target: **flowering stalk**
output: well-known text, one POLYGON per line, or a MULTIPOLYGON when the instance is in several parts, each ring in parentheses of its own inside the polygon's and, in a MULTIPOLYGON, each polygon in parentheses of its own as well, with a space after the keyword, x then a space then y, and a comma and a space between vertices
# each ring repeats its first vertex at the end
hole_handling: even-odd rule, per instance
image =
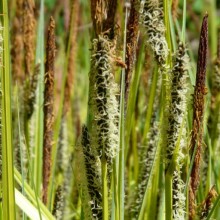
POLYGON ((168 107, 165 112, 166 116, 166 131, 164 136, 165 150, 165 161, 166 183, 166 216, 171 219, 171 214, 176 219, 181 219, 184 215, 184 208, 185 197, 183 193, 184 184, 181 178, 181 171, 183 160, 182 150, 185 146, 185 138, 183 134, 185 130, 186 103, 187 83, 187 78, 188 58, 185 47, 182 42, 180 42, 175 56, 174 64, 171 75, 170 80, 171 81, 169 91, 170 89, 170 95, 168 101, 167 99, 168 107))
POLYGON ((68 138, 68 134, 66 121, 64 117, 63 116, 61 123, 61 127, 58 146, 58 151, 56 165, 56 182, 58 182, 58 184, 62 186, 62 207, 59 208, 60 215, 60 219, 62 219, 65 214, 66 214, 68 206, 69 199, 70 193, 71 195, 72 177, 72 165, 71 167, 72 162, 73 152, 69 149, 68 138))
POLYGON ((141 0, 140 5, 140 11, 139 9, 141 23, 142 23, 146 30, 147 39, 147 43, 150 47, 152 50, 154 54, 154 56, 160 67, 164 67, 166 62, 166 59, 168 55, 168 47, 165 36, 165 28, 163 20, 163 11, 161 2, 157 0, 141 0))
POLYGON ((96 37, 101 34, 107 31, 108 31, 108 35, 111 40, 114 39, 115 35, 115 17, 117 4, 117 0, 91 0, 91 16, 93 21, 93 25, 95 32, 96 37))
POLYGON ((82 188, 82 201, 84 209, 84 213, 86 214, 87 218, 84 219, 102 219, 102 205, 101 182, 101 170, 99 157, 95 156, 96 154, 92 148, 91 147, 91 139, 88 132, 88 129, 84 126, 82 129, 82 136, 81 147, 82 154, 80 155, 80 159, 79 163, 78 163, 81 167, 80 171, 82 172, 80 175, 80 184, 82 188))
MULTIPOLYGON (((95 200, 94 204, 99 213, 93 213, 97 218, 108 219, 109 212, 108 204, 111 172, 113 159, 118 152, 119 138, 119 111, 118 102, 116 98, 117 92, 117 86, 114 80, 113 67, 116 61, 115 52, 115 25, 114 21, 115 17, 117 0, 108 0, 104 1, 98 0, 91 0, 91 12, 95 33, 95 37, 92 42, 91 63, 91 69, 89 75, 89 91, 88 114, 88 132, 91 138, 89 144, 92 154, 93 160, 96 164, 96 166, 92 166, 93 173, 97 173, 101 177, 101 181, 95 181, 95 179, 91 179, 91 184, 95 184, 97 188, 97 192, 102 192, 102 195, 99 195, 99 201, 95 200)), ((95 197, 90 195, 92 200, 95 197)))
POLYGON ((93 39, 92 58, 91 64, 92 68, 90 74, 90 96, 89 101, 90 109, 93 114, 91 133, 92 140, 91 141, 91 146, 97 153, 100 158, 104 156, 107 161, 108 171, 109 173, 111 169, 112 160, 116 155, 118 151, 118 121, 119 117, 118 108, 118 102, 116 99, 117 87, 114 81, 112 60, 114 56, 114 43, 108 39, 108 37, 100 35, 98 39, 93 39))
POLYGON ((19 81, 20 83, 24 79, 23 68, 22 69, 23 61, 23 51, 24 43, 22 38, 23 36, 23 1, 25 0, 16 0, 16 13, 14 18, 13 21, 12 34, 13 32, 11 44, 12 42, 11 53, 12 71, 14 79, 19 81))
POLYGON ((170 80, 171 80, 170 89, 170 100, 168 100, 168 106, 166 114, 167 116, 167 124, 166 139, 165 143, 166 143, 165 149, 166 153, 166 172, 168 169, 173 157, 174 152, 176 148, 179 144, 181 132, 182 125, 184 121, 186 109, 186 104, 187 82, 186 80, 187 76, 188 58, 185 47, 182 42, 179 42, 178 48, 174 62, 174 66, 172 72, 170 80))
MULTIPOLYGON (((180 145, 176 158, 176 169, 174 170, 172 178, 173 178, 172 183, 172 194, 173 198, 172 202, 173 212, 173 219, 177 220, 181 220, 184 219, 186 210, 185 205, 186 198, 184 192, 185 186, 185 182, 183 181, 181 176, 184 159, 183 149, 186 147, 186 130, 183 126, 182 130, 181 139, 179 145, 180 145)), ((185 123, 182 125, 185 126, 185 123)))
POLYGON ((59 185, 56 190, 54 201, 53 210, 52 214, 54 215, 57 220, 62 220, 63 218, 63 207, 64 209, 63 205, 64 207, 63 200, 63 188, 59 185))
POLYGON ((195 209, 196 193, 199 183, 199 177, 201 157, 202 146, 203 132, 203 123, 204 107, 205 97, 207 90, 205 86, 206 72, 207 53, 208 47, 208 15, 205 15, 202 25, 200 39, 198 54, 197 70, 196 79, 196 83, 193 98, 193 104, 194 102, 193 111, 193 125, 192 136, 190 145, 193 153, 195 149, 195 156, 192 169, 191 176, 189 194, 189 219, 192 220, 196 214, 195 209))
POLYGON ((24 56, 25 70, 25 74, 30 75, 32 72, 34 58, 35 48, 35 35, 36 21, 34 15, 35 4, 33 0, 24 0, 23 3, 24 12, 23 13, 23 38, 25 57, 24 56))
POLYGON ((47 196, 49 181, 51 173, 51 165, 52 161, 51 157, 52 149, 53 131, 54 115, 53 109, 54 99, 54 71, 55 49, 55 33, 54 31, 55 27, 55 23, 52 17, 51 16, 48 31, 47 48, 46 52, 47 52, 45 68, 45 81, 44 102, 44 129, 43 150, 43 200, 44 204, 47 204, 47 196))
POLYGON ((36 100, 36 92, 38 80, 40 68, 39 64, 37 64, 34 71, 31 75, 27 77, 28 79, 24 87, 24 111, 26 115, 26 118, 24 119, 30 119, 34 111, 34 104, 36 100))

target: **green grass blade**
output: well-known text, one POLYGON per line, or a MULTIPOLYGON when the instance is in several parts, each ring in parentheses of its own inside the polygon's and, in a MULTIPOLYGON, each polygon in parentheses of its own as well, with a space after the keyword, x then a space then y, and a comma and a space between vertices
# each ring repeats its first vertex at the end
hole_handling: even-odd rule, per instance
POLYGON ((186 32, 185 34, 186 30, 186 0, 184 0, 183 3, 183 14, 182 29, 182 33, 181 40, 185 45, 185 36, 186 32))
POLYGON ((149 99, 147 108, 147 112, 146 117, 144 130, 143 134, 143 138, 142 142, 143 144, 146 139, 148 131, 149 132, 151 121, 151 119, 153 111, 153 107, 155 100, 156 93, 157 87, 157 83, 159 74, 158 67, 156 66, 153 73, 153 77, 150 90, 149 99))
MULTIPOLYGON (((20 112, 18 96, 18 88, 17 84, 15 89, 17 109, 18 125, 18 129, 19 143, 20 149, 19 147, 20 153, 20 164, 21 168, 22 182, 22 191, 21 189, 23 196, 24 194, 24 182, 25 178, 24 169, 23 157, 22 144, 22 139, 21 141, 22 137, 21 129, 20 116, 20 112)), ((25 219, 25 216, 23 212, 22 215, 22 219, 25 219)))
POLYGON ((41 0, 40 7, 40 14, 38 28, 37 40, 36 57, 36 64, 40 63, 40 72, 38 82, 36 101, 35 118, 35 123, 34 144, 34 156, 35 154, 34 161, 33 171, 34 175, 34 185, 36 186, 36 190, 38 197, 40 194, 41 185, 42 179, 42 160, 43 138, 43 103, 44 95, 43 97, 44 89, 44 33, 44 20, 44 0, 41 0))
POLYGON ((108 212, 108 189, 107 172, 107 162, 105 157, 102 157, 102 166, 101 164, 102 168, 101 167, 102 171, 102 197, 103 195, 102 200, 103 216, 103 220, 108 220, 109 213, 108 212))
MULTIPOLYGON (((125 128, 126 126, 125 141, 125 146, 128 146, 129 142, 130 135, 132 122, 132 118, 134 114, 134 110, 136 102, 137 95, 138 89, 139 84, 143 66, 143 63, 145 55, 145 45, 143 42, 142 45, 141 44, 139 54, 138 56, 136 68, 135 72, 134 77, 131 83, 131 89, 129 93, 128 103, 128 107, 126 117, 125 128)), ((126 147, 125 152, 125 157, 127 160, 128 147, 126 147)))
MULTIPOLYGON (((125 109, 125 70, 123 67, 121 74, 121 85, 120 104, 120 108, 119 127, 119 135, 120 139, 119 144, 120 149, 119 154, 119 202, 119 210, 120 210, 119 214, 119 218, 120 220, 124 220, 124 202, 125 192, 124 185, 125 165, 125 115, 124 117, 125 109)), ((124 36, 123 55, 123 60, 125 63, 126 45, 126 41, 127 23, 128 13, 128 9, 126 6, 125 11, 125 21, 124 36)))
MULTIPOLYGON (((36 207, 28 200, 16 189, 15 190, 15 197, 17 206, 31 219, 36 220, 41 220, 40 216, 39 218, 39 213, 36 207)), ((48 217, 44 216, 43 215, 42 220, 46 220, 47 218, 48 217)))
POLYGON ((2 59, 3 57, 3 62, 0 69, 1 73, 2 93, 1 107, 2 115, 2 178, 3 204, 3 219, 12 220, 16 220, 15 206, 14 183, 13 155, 12 136, 12 125, 11 102, 11 85, 10 62, 9 55, 10 51, 9 46, 9 32, 8 9, 8 0, 3 0, 1 4, 1 12, 3 15, 1 21, 3 25, 3 31, 2 29, 3 37, 3 52, 2 59))
MULTIPOLYGON (((30 200, 30 201, 38 210, 38 213, 40 211, 40 215, 38 214, 39 216, 44 215, 42 216, 46 216, 46 219, 52 220, 56 220, 55 219, 51 213, 38 197, 37 198, 36 193, 29 184, 25 181, 24 182, 24 189, 25 193, 30 200)), ((18 186, 22 186, 22 177, 21 175, 15 167, 14 173, 16 182, 20 185, 18 186)))

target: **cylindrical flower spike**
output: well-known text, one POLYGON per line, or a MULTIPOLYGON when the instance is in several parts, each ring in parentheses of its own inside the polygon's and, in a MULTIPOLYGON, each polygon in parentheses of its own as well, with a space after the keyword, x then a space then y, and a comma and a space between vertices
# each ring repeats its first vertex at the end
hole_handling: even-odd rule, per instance
POLYGON ((215 199, 218 195, 218 194, 215 189, 215 186, 213 186, 208 193, 208 194, 205 199, 202 203, 200 207, 200 211, 199 215, 201 220, 206 220, 211 209, 212 209, 213 205, 213 203, 215 199))
POLYGON ((43 200, 44 204, 47 204, 48 189, 51 172, 52 157, 52 146, 53 134, 54 112, 53 106, 54 102, 54 73, 55 51, 55 22, 53 18, 51 16, 48 30, 47 47, 46 54, 45 75, 44 79, 45 79, 44 102, 44 128, 43 151, 43 200))
POLYGON ((203 133, 203 125, 204 107, 205 97, 207 90, 205 86, 206 74, 207 53, 208 51, 208 15, 206 15, 203 20, 200 37, 200 41, 199 45, 198 56, 197 68, 196 81, 195 89, 193 97, 194 98, 193 103, 194 103, 193 110, 193 128, 191 141, 190 146, 191 144, 192 152, 196 149, 191 175, 189 195, 189 219, 191 220, 195 217, 196 213, 195 209, 196 193, 199 183, 199 178, 201 158, 202 145, 203 133))
POLYGON ((186 197, 184 191, 185 188, 185 184, 181 177, 182 170, 184 159, 183 149, 186 148, 186 135, 185 122, 183 122, 183 126, 181 134, 180 147, 179 147, 176 159, 176 168, 174 172, 173 173, 173 181, 172 186, 173 202, 172 207, 173 205, 173 219, 178 220, 183 220, 185 217, 186 210, 185 205, 186 197))
POLYGON ((63 218, 63 207, 64 209, 63 205, 64 207, 63 200, 63 190, 61 186, 59 185, 56 190, 54 202, 53 209, 53 214, 56 218, 58 220, 62 220, 63 218))
POLYGON ((166 41, 165 34, 165 26, 163 20, 163 10, 161 5, 163 5, 157 0, 142 0, 140 4, 140 18, 141 22, 145 28, 146 29, 147 39, 147 43, 150 47, 152 50, 154 54, 154 56, 159 65, 159 66, 164 67, 166 62, 166 59, 168 55, 168 45, 166 41))
POLYGON ((168 100, 169 105, 167 109, 167 128, 166 135, 165 140, 166 138, 165 144, 166 142, 165 150, 166 154, 166 172, 168 168, 169 170, 169 166, 173 157, 174 150, 175 150, 178 144, 179 138, 181 134, 181 129, 185 118, 186 108, 186 103, 187 83, 186 79, 187 77, 188 61, 188 57, 184 46, 180 41, 177 52, 175 56, 174 65, 171 75, 170 94, 170 100, 168 100))
POLYGON ((108 165, 108 174, 111 170, 112 160, 118 152, 118 141, 119 143, 118 127, 119 113, 118 102, 116 98, 117 92, 118 92, 116 83, 114 81, 113 69, 114 49, 114 42, 110 41, 107 36, 102 36, 100 35, 98 39, 94 39, 93 42, 90 78, 90 93, 89 102, 90 110, 93 116, 92 122, 91 135, 91 148, 96 151, 100 159, 104 155, 107 161, 108 165))
POLYGON ((80 184, 82 188, 82 201, 84 208, 84 212, 88 214, 87 219, 102 219, 102 205, 101 184, 101 180, 100 161, 96 154, 91 147, 91 141, 90 137, 88 133, 88 129, 84 126, 82 130, 82 138, 81 147, 80 151, 82 151, 81 155, 79 155, 80 160, 77 164, 81 167, 80 172, 82 173, 78 175, 80 175, 80 184))
POLYGON ((29 75, 30 74, 32 73, 33 69, 33 65, 35 49, 35 43, 36 21, 34 16, 35 2, 32 0, 24 0, 23 5, 24 9, 23 16, 23 38, 25 57, 24 56, 25 70, 25 74, 29 75))

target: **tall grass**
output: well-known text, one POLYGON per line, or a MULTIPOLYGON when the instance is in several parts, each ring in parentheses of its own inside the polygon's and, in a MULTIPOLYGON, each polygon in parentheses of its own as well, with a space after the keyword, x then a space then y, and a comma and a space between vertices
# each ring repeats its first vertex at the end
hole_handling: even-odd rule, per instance
POLYGON ((81 1, 77 0, 37 0, 2 0, 0 4, 0 172, 0 219, 76 219, 147 220, 220 219, 219 203, 220 199, 220 164, 218 158, 220 151, 220 25, 219 18, 220 6, 217 1, 155 0, 132 0, 128 1, 102 0, 81 1), (8 4, 13 5, 8 13, 8 4))

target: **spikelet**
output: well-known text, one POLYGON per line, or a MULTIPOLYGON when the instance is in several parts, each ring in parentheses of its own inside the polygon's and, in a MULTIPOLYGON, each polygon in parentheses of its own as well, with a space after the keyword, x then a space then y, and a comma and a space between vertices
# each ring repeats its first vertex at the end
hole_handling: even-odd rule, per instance
POLYGON ((214 186, 213 186, 208 193, 208 194, 205 199, 200 206, 199 215, 199 219, 204 220, 206 220, 210 211, 213 206, 213 202, 218 195, 218 193, 216 191, 214 186))
POLYGON ((156 60, 160 67, 165 67, 166 59, 168 55, 168 45, 165 38, 165 26, 163 20, 163 10, 161 4, 158 0, 141 0, 140 5, 140 20, 146 30, 147 40, 147 44, 149 45, 153 52, 156 60))
POLYGON ((24 32, 23 41, 24 45, 25 59, 24 58, 25 64, 25 74, 29 75, 30 74, 32 73, 33 63, 34 59, 35 47, 35 37, 36 21, 34 15, 35 4, 33 0, 24 0, 23 5, 24 10, 23 15, 23 34, 24 32))
POLYGON ((78 159, 76 166, 79 167, 79 171, 77 173, 79 180, 79 185, 82 190, 82 203, 84 211, 85 215, 86 213, 85 219, 102 219, 102 196, 100 192, 101 192, 101 166, 99 158, 96 156, 92 148, 91 147, 90 137, 88 133, 88 129, 84 126, 83 125, 82 132, 81 147, 80 145, 77 149, 77 161, 78 159))
POLYGON ((210 153, 208 147, 206 146, 203 152, 203 160, 201 172, 201 182, 204 189, 206 189, 207 177, 208 173, 209 163, 210 153))
POLYGON ((196 198, 196 192, 199 184, 200 178, 200 172, 201 154, 202 150, 203 130, 204 104, 205 106, 205 96, 207 92, 207 88, 205 87, 206 75, 207 51, 208 53, 208 15, 206 14, 203 20, 200 37, 197 66, 196 83, 193 98, 193 125, 192 136, 190 145, 193 152, 196 146, 195 157, 193 163, 190 182, 189 193, 189 219, 192 220, 196 214, 195 206, 196 198))
POLYGON ((185 46, 180 41, 173 61, 173 68, 169 80, 170 81, 168 85, 170 93, 167 97, 167 106, 164 119, 165 121, 163 139, 165 154, 165 172, 168 172, 171 161, 175 160, 174 162, 176 165, 174 171, 171 171, 173 176, 172 188, 173 198, 172 204, 173 208, 173 218, 179 220, 184 219, 185 211, 185 196, 183 190, 185 185, 181 177, 181 172, 183 160, 183 150, 186 146, 185 138, 186 138, 185 124, 186 116, 186 103, 187 89, 188 85, 187 85, 188 57, 185 46))
POLYGON ((38 77, 40 69, 40 65, 38 64, 37 64, 34 71, 31 75, 27 77, 29 79, 25 81, 27 82, 26 83, 24 87, 24 96, 23 94, 24 100, 24 112, 26 115, 27 119, 30 119, 33 113, 34 109, 34 105, 36 97, 36 92, 38 80, 38 77))
POLYGON ((72 166, 73 156, 73 152, 69 152, 69 156, 67 160, 68 164, 68 166, 64 174, 63 187, 63 191, 64 203, 63 201, 64 207, 64 216, 66 215, 70 215, 72 211, 73 211, 71 206, 72 196, 71 189, 72 191, 73 181, 73 170, 72 166))
POLYGON ((56 167, 58 175, 59 173, 63 173, 62 174, 66 171, 69 164, 69 157, 68 140, 67 129, 67 125, 66 121, 64 117, 62 117, 61 122, 61 127, 59 137, 58 149, 57 156, 57 160, 56 167))
POLYGON ((62 220, 63 218, 63 205, 64 207, 63 202, 63 190, 61 186, 59 185, 56 190, 54 202, 53 208, 53 212, 52 213, 56 219, 57 220, 62 220))
POLYGON ((157 148, 159 136, 158 124, 155 118, 156 115, 154 115, 151 122, 151 126, 150 130, 147 135, 147 140, 148 140, 147 144, 147 148, 143 154, 143 155, 140 162, 141 170, 138 179, 138 185, 135 192, 135 199, 130 211, 131 213, 132 219, 136 219, 138 218, 138 214, 140 210, 143 200, 146 188, 148 184, 150 177, 152 176, 151 173, 155 159, 155 156, 157 148))
POLYGON ((178 220, 183 220, 185 217, 186 210, 185 205, 186 199, 184 191, 185 187, 185 183, 182 179, 181 177, 182 169, 185 157, 184 153, 183 155, 183 150, 186 149, 187 144, 186 141, 186 131, 185 126, 186 122, 184 120, 183 125, 183 126, 181 134, 180 146, 177 153, 176 164, 176 168, 173 173, 172 194, 173 192, 173 219, 178 220))
POLYGON ((58 175, 60 175, 64 178, 60 178, 62 179, 61 186, 62 184, 63 204, 63 211, 62 209, 63 216, 70 214, 69 211, 70 206, 69 202, 71 197, 71 193, 73 178, 72 165, 73 157, 73 153, 72 148, 69 147, 68 138, 68 132, 67 123, 65 119, 65 117, 62 118, 61 127, 59 140, 58 151, 57 165, 58 171, 58 175))
POLYGON ((181 135, 181 128, 185 117, 186 107, 187 80, 186 82, 187 77, 188 57, 184 45, 180 42, 178 46, 178 49, 175 56, 174 65, 171 75, 170 80, 171 81, 170 88, 170 98, 168 101, 169 105, 166 111, 167 119, 167 129, 165 139, 166 146, 165 147, 166 154, 165 159, 166 166, 165 170, 167 170, 172 159, 173 155, 175 149, 178 144, 179 139, 179 135, 181 135))
POLYGON ((92 125, 91 132, 91 146, 94 152, 96 151, 101 160, 102 155, 105 155, 108 165, 108 170, 110 173, 111 169, 112 160, 118 152, 118 144, 119 140, 118 131, 118 121, 119 117, 118 106, 118 102, 116 98, 117 92, 117 86, 114 81, 113 68, 114 46, 114 42, 110 41, 107 36, 100 35, 98 39, 93 40, 92 56, 91 61, 90 84, 90 89, 89 106, 93 115, 92 125))
POLYGON ((56 177, 57 181, 61 186, 62 184, 62 206, 59 210, 60 214, 60 218, 62 219, 64 215, 69 214, 67 213, 69 206, 69 198, 71 194, 72 178, 73 173, 72 172, 72 161, 73 153, 71 149, 69 147, 68 141, 67 124, 64 116, 63 115, 61 122, 61 127, 59 137, 58 150, 57 154, 56 167, 56 177))
POLYGON ((111 40, 114 39, 115 35, 114 30, 115 32, 115 25, 114 23, 117 5, 117 0, 104 0, 106 1, 100 0, 91 0, 91 15, 93 22, 93 26, 95 31, 96 37, 103 33, 107 31, 109 32, 108 35, 111 40))
MULTIPOLYGON (((27 146, 25 144, 25 139, 23 134, 21 132, 21 137, 17 136, 20 134, 17 132, 16 137, 14 141, 15 146, 14 149, 14 162, 15 166, 20 173, 23 173, 24 177, 25 178, 26 178, 28 171, 28 163, 27 146), (21 141, 19 140, 20 138, 21 140, 21 141)), ((18 122, 19 124, 20 122, 20 127, 22 126, 21 123, 21 121, 19 122, 17 120, 16 124, 15 129, 18 130, 18 122)))
POLYGON ((78 190, 80 193, 81 201, 85 220, 86 219, 93 219, 93 213, 92 215, 91 205, 92 201, 88 190, 88 184, 86 176, 86 170, 84 161, 84 157, 81 144, 75 148, 75 155, 76 157, 75 162, 75 166, 77 166, 77 171, 75 174, 76 177, 78 190))
POLYGON ((181 178, 181 174, 180 171, 175 170, 173 174, 173 219, 178 220, 183 220, 185 216, 186 211, 185 208, 185 202, 186 198, 184 194, 184 192, 185 184, 181 178))
POLYGON ((53 110, 54 100, 54 71, 55 49, 55 22, 51 16, 48 31, 47 45, 46 56, 45 73, 44 80, 45 78, 44 100, 44 127, 43 150, 43 200, 44 204, 47 204, 47 194, 50 176, 51 172, 51 168, 52 158, 51 159, 52 149, 53 132, 54 114, 53 110))
POLYGON ((11 49, 11 53, 12 69, 13 79, 17 80, 21 83, 24 78, 23 69, 22 67, 23 63, 23 47, 24 49, 23 36, 23 0, 16 0, 16 13, 14 18, 13 21, 12 34, 13 32, 12 38, 12 42, 11 40, 12 45, 11 49))

